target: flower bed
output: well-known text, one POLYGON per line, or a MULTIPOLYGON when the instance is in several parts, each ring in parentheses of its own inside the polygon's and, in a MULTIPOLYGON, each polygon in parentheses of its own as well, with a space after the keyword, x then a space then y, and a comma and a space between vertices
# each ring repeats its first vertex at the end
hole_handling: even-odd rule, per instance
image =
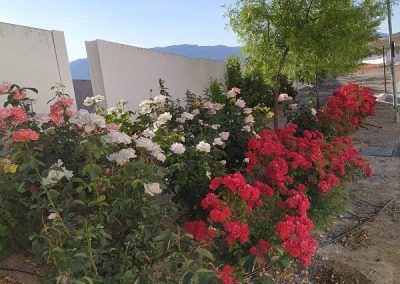
MULTIPOLYGON (((318 224, 323 214, 330 216, 339 203, 338 195, 343 182, 362 172, 369 174, 370 170, 346 136, 336 136, 315 130, 298 130, 303 127, 292 124, 275 131, 260 128, 271 115, 269 110, 261 107, 249 108, 236 87, 226 93, 215 81, 203 97, 188 93, 184 104, 173 101, 161 81, 160 95, 141 103, 137 112, 123 110, 127 101, 120 101, 116 107, 105 110, 102 95, 85 99, 85 105, 95 105, 96 114, 84 110, 72 111, 73 100, 57 91, 48 114, 34 114, 27 92, 36 90, 3 83, 0 87, 1 96, 7 96, 5 107, 0 109, 2 144, 0 167, 0 254, 16 249, 31 248, 39 263, 46 264, 47 270, 41 277, 48 280, 89 282, 93 281, 150 283, 155 282, 221 281, 228 283, 262 277, 256 272, 266 267, 276 269, 287 266, 290 260, 297 260, 304 265, 309 265, 317 244, 313 237, 314 223, 318 224)), ((374 110, 367 96, 355 96, 361 106, 369 105, 370 110, 351 114, 363 118, 374 110)), ((346 115, 334 125, 348 124, 346 115)), ((326 119, 318 115, 314 117, 317 124, 326 119)), ((330 114, 331 103, 322 112, 330 114)), ((349 88, 341 88, 336 94, 341 94, 349 88)), ((353 86, 349 89, 354 93, 360 89, 353 86)))

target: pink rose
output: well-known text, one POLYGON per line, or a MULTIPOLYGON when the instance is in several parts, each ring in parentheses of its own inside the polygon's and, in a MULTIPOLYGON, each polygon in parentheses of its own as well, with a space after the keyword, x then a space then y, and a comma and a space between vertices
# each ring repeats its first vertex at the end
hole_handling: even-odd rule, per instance
POLYGON ((279 95, 277 101, 278 99, 278 102, 288 101, 293 99, 292 97, 285 93, 283 93, 279 95))
POLYGON ((12 94, 13 99, 18 101, 22 101, 23 100, 26 98, 26 90, 18 90, 12 94))
POLYGON ((10 84, 6 82, 2 82, 0 85, 0 95, 8 93, 10 86, 10 84))
POLYGON ((240 88, 234 87, 230 90, 233 92, 237 94, 240 94, 241 91, 240 88))
POLYGON ((119 131, 120 127, 120 126, 114 123, 110 123, 106 125, 106 129, 110 132, 114 132, 119 131))
POLYGON ((290 104, 290 106, 289 106, 292 111, 295 111, 297 109, 298 105, 297 103, 292 103, 294 104, 290 104))
POLYGON ((14 107, 10 109, 11 113, 11 115, 17 124, 23 123, 24 122, 28 120, 28 116, 24 109, 15 107, 14 107))
POLYGON ((18 130, 13 132, 11 136, 13 140, 13 141, 18 142, 33 141, 37 141, 39 138, 39 134, 36 132, 29 129, 20 129, 18 130))

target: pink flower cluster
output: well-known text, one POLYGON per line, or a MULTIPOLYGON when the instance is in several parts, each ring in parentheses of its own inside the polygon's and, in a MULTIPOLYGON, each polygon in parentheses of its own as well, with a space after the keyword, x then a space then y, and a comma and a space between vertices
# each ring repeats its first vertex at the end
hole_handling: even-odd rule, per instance
POLYGON ((66 97, 62 97, 61 99, 57 100, 54 104, 50 105, 50 112, 49 117, 52 122, 58 127, 64 124, 66 119, 72 117, 73 113, 73 112, 70 108, 73 106, 74 102, 72 98, 66 97))

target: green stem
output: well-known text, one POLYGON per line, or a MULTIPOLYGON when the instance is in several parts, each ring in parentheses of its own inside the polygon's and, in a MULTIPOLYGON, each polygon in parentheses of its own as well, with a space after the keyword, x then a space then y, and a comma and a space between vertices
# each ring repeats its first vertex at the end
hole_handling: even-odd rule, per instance
POLYGON ((97 269, 92 252, 91 238, 90 237, 88 232, 87 221, 85 221, 85 224, 86 238, 88 246, 88 250, 90 258, 91 263, 96 276, 98 276, 98 272, 97 269))

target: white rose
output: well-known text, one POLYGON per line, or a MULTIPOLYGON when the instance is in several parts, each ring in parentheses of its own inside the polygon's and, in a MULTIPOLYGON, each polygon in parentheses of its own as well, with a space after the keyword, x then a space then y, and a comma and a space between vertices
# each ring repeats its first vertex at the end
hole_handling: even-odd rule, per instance
POLYGON ((151 196, 155 196, 153 195, 158 194, 162 193, 162 189, 160 188, 160 184, 158 183, 151 183, 147 184, 144 184, 145 192, 146 193, 150 195, 151 196))
POLYGON ((57 218, 58 216, 58 214, 56 213, 50 213, 48 217, 49 220, 53 220, 57 218))
POLYGON ((223 145, 223 142, 221 138, 215 138, 213 144, 216 145, 223 145))
POLYGON ((248 125, 245 126, 241 129, 246 132, 250 132, 251 131, 251 127, 248 125))
POLYGON ((249 163, 249 158, 246 158, 242 161, 245 163, 249 163))
POLYGON ((230 99, 231 98, 232 98, 236 97, 236 93, 233 91, 231 90, 226 93, 226 97, 230 99))
POLYGON ((211 128, 215 130, 216 130, 221 126, 218 124, 214 124, 210 126, 212 127, 211 128))
POLYGON ((166 100, 166 96, 162 95, 159 95, 154 98, 154 102, 157 104, 163 105, 164 104, 166 100))
POLYGON ((178 154, 183 154, 186 150, 184 145, 180 143, 173 143, 170 148, 170 150, 174 153, 180 155, 178 154))
POLYGON ((240 108, 244 108, 246 105, 245 101, 241 99, 238 99, 235 103, 236 106, 240 108))
POLYGON ((116 153, 111 154, 106 158, 111 161, 115 161, 117 164, 121 166, 128 162, 131 159, 137 157, 137 156, 134 149, 130 148, 126 149, 123 149, 116 153))
POLYGON ((172 119, 172 115, 168 112, 164 112, 166 113, 161 114, 158 118, 156 123, 155 123, 157 127, 161 127, 159 126, 163 125, 172 119))
POLYGON ((151 139, 155 137, 156 134, 151 130, 149 129, 147 129, 143 131, 143 136, 151 139))
POLYGON ((127 145, 131 143, 131 139, 127 134, 116 131, 111 131, 113 132, 110 132, 106 135, 101 137, 100 140, 103 145, 108 144, 113 144, 111 143, 120 144, 124 143, 123 144, 127 145))
POLYGON ((94 101, 97 103, 99 103, 103 101, 104 101, 105 97, 99 94, 94 97, 94 101))
POLYGON ((222 132, 220 133, 219 134, 220 138, 225 141, 226 140, 230 139, 229 138, 230 133, 228 132, 222 132))
POLYGON ((251 114, 249 115, 245 118, 245 123, 248 124, 253 124, 254 122, 254 118, 251 114))
POLYGON ((194 115, 190 113, 186 112, 182 113, 181 117, 186 119, 187 120, 192 120, 194 117, 194 115))
POLYGON ((246 114, 251 114, 253 110, 251 109, 253 108, 247 108, 249 107, 245 108, 244 107, 243 112, 246 114))
POLYGON ((314 117, 317 113, 316 109, 312 108, 311 107, 311 112, 314 117))
POLYGON ((203 141, 202 141, 197 144, 196 149, 201 152, 205 152, 209 153, 211 148, 210 144, 207 143, 203 141))
POLYGON ((226 160, 222 160, 219 162, 223 165, 226 165, 226 160))
POLYGON ((83 103, 85 106, 89 106, 93 105, 95 101, 93 97, 86 97, 83 102, 83 103))

